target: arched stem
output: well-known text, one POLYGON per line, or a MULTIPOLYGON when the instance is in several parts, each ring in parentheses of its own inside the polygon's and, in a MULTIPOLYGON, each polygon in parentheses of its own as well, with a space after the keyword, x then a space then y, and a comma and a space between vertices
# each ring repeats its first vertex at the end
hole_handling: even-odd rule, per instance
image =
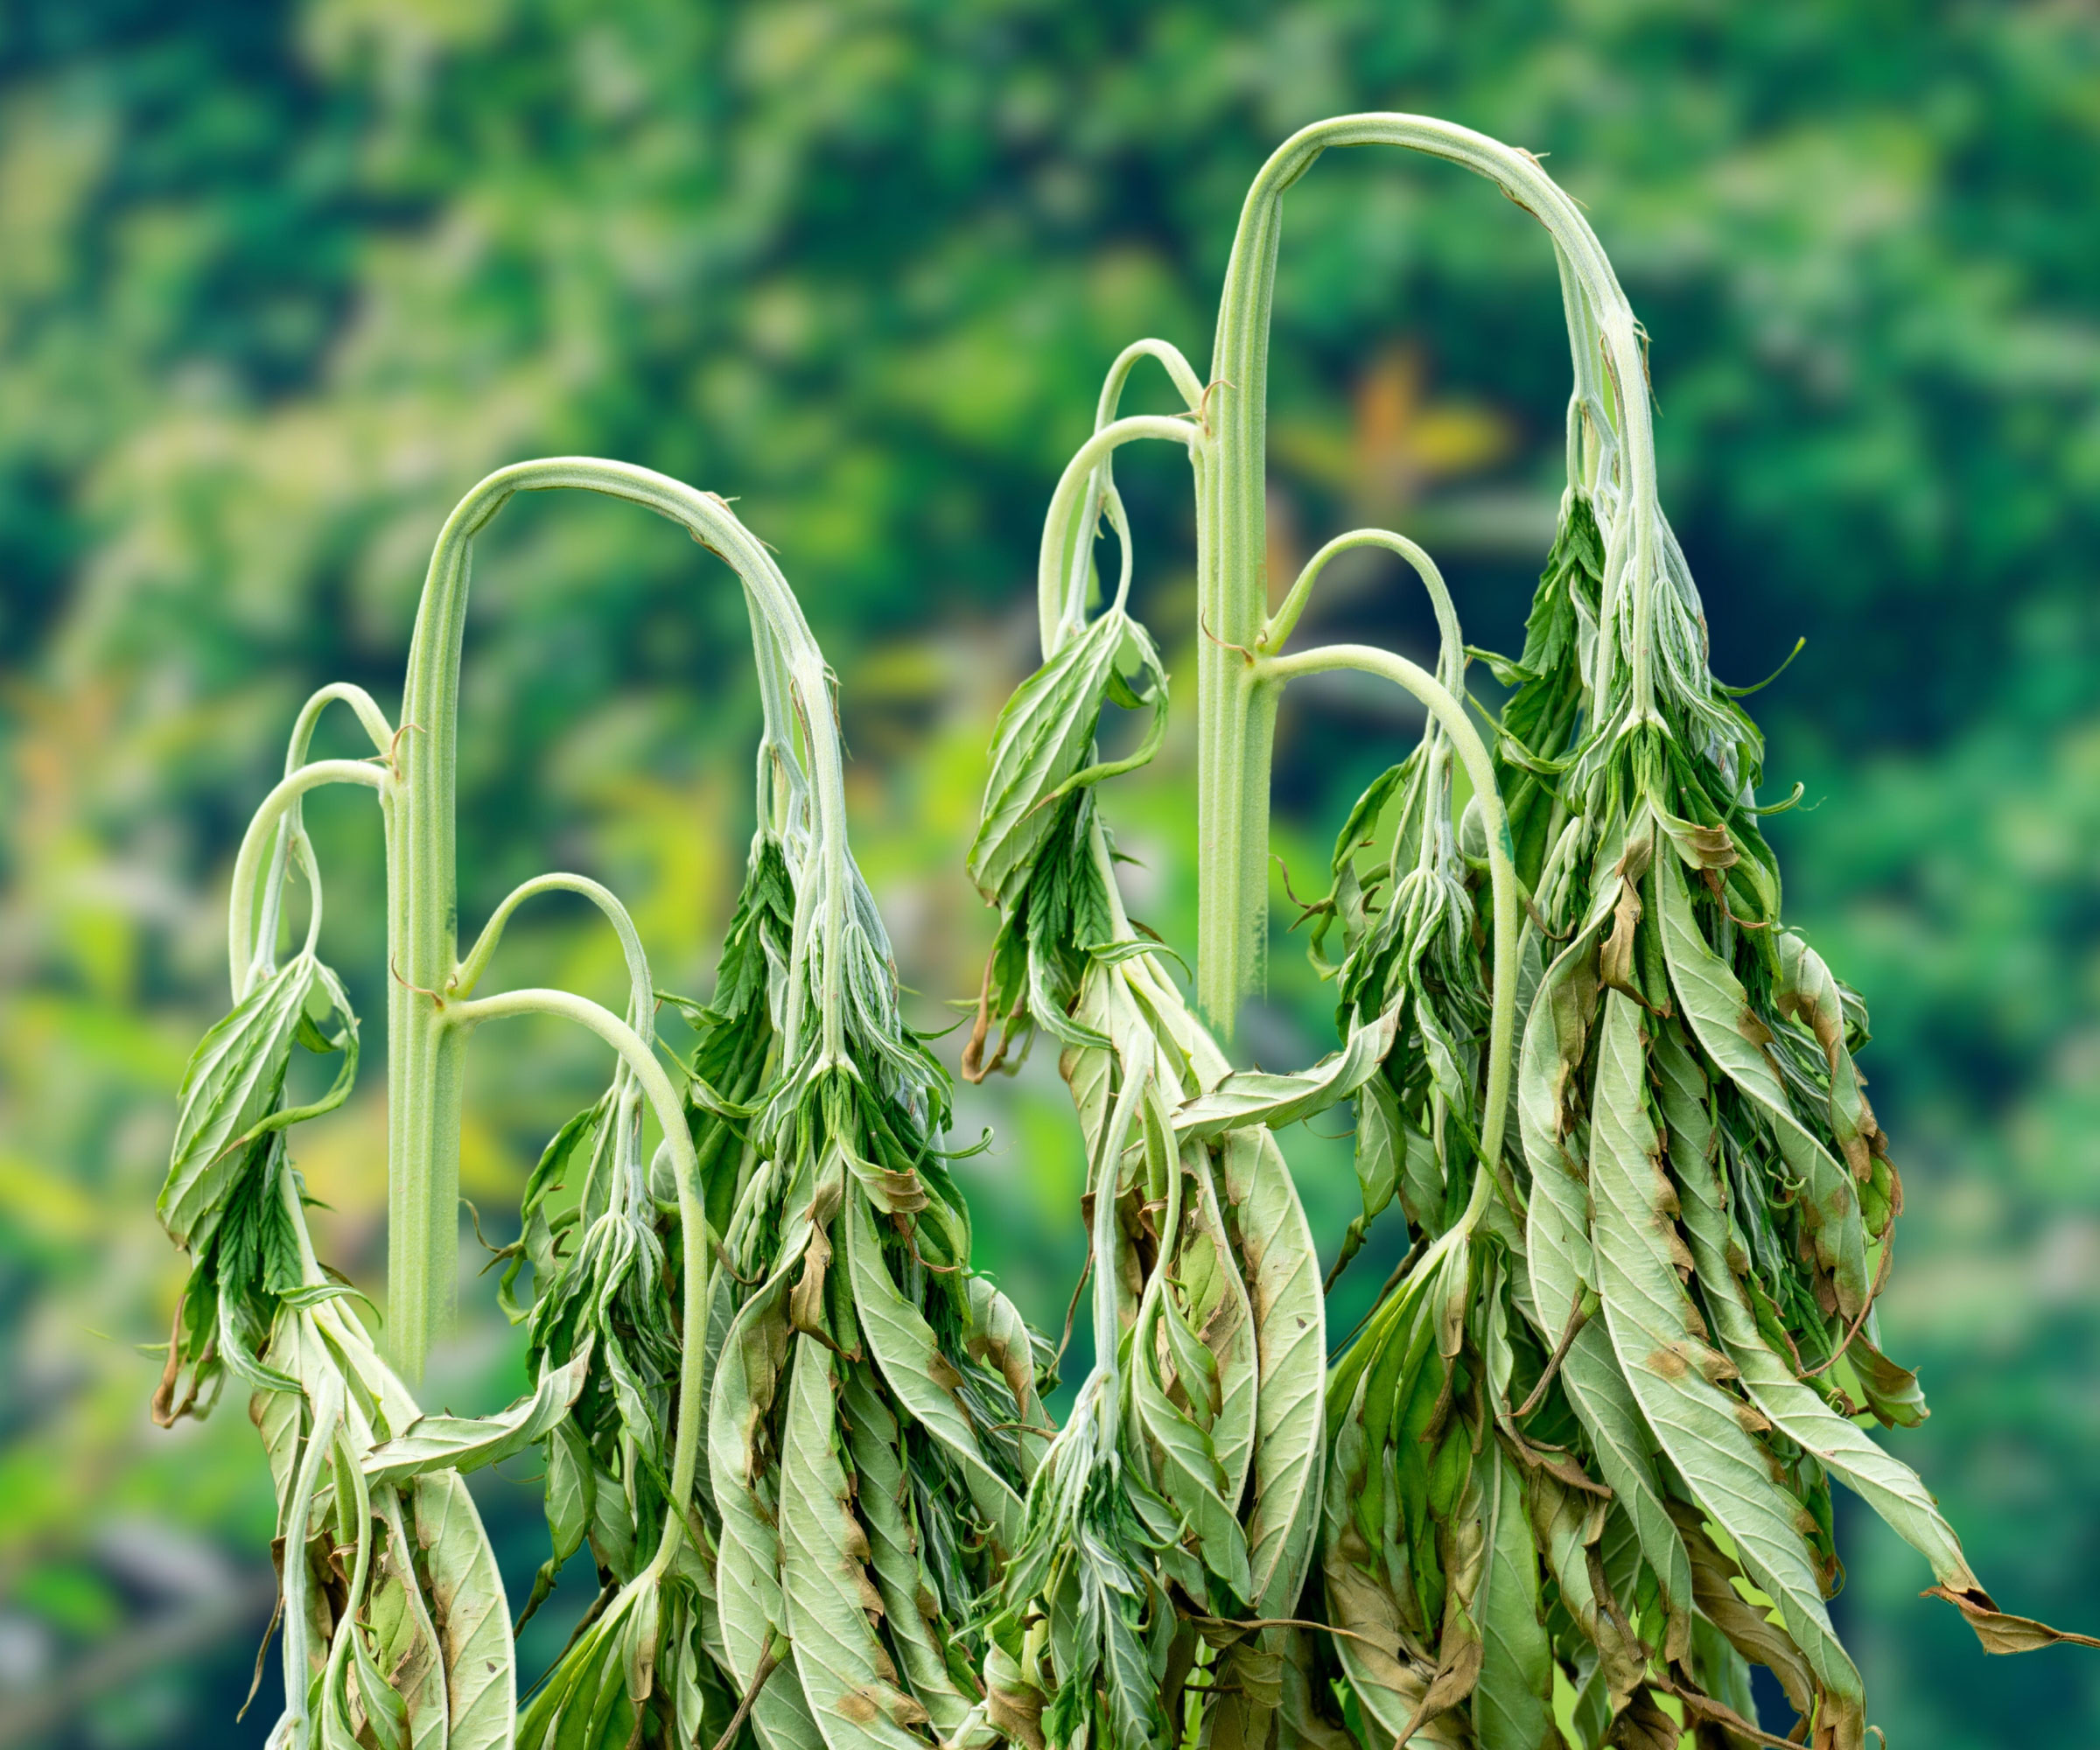
MULTIPOLYGON (((306 762, 312 733, 326 705, 339 701, 349 704, 374 745, 374 752, 383 759, 390 757, 394 733, 382 711, 364 688, 347 682, 335 682, 316 690, 302 707, 290 738, 284 770, 288 776, 306 762)), ((318 927, 319 876, 304 831, 302 809, 295 804, 278 826, 268 873, 261 887, 261 916, 256 920, 252 940, 258 944, 275 945, 285 874, 295 847, 304 848, 303 860, 317 896, 312 934, 318 927)), ((382 791, 382 816, 387 812, 382 791)))
POLYGON ((651 1105, 673 1157, 684 1255, 682 1358, 671 1483, 671 1507, 655 1564, 660 1573, 677 1550, 696 1476, 706 1381, 704 1320, 714 1249, 699 1196, 697 1161, 681 1100, 664 1069, 641 1036, 601 1005, 564 990, 529 988, 448 1004, 440 1013, 439 1031, 461 1042, 472 1028, 485 1022, 519 1015, 550 1014, 575 1021, 612 1046, 651 1105))
POLYGON ((460 1089, 458 1037, 444 1027, 445 994, 458 974, 454 824, 458 679, 473 540, 515 492, 573 488, 627 500, 676 522, 736 571, 752 612, 754 648, 766 713, 762 809, 781 824, 795 867, 797 903, 786 1049, 799 1052, 806 1026, 804 989, 815 967, 819 1052, 830 1060, 843 1057, 845 1000, 839 943, 849 913, 849 873, 842 764, 826 669, 799 605, 770 555, 719 498, 644 468, 584 457, 526 461, 486 477, 452 511, 434 549, 409 662, 398 740, 395 816, 388 846, 389 955, 396 976, 389 999, 389 1345, 408 1378, 419 1377, 431 1340, 451 1318, 457 1269, 457 1186, 460 1089))
POLYGON ((1292 678, 1350 668, 1390 681, 1419 699, 1444 730, 1468 773, 1481 809, 1488 845, 1494 916, 1494 950, 1488 1068, 1481 1132, 1482 1175, 1473 1194, 1477 1203, 1500 1166, 1511 1078, 1519 942, 1520 892, 1512 844, 1488 748, 1457 697, 1419 666, 1394 653, 1367 646, 1341 643, 1250 664, 1253 687, 1268 696, 1267 714, 1273 722, 1275 696, 1292 678))
POLYGON ((524 901, 541 893, 570 892, 590 900, 610 921, 621 944, 630 979, 629 1024, 646 1043, 653 1038, 654 987, 639 934, 626 907, 608 889, 587 877, 565 872, 547 872, 519 885, 496 908, 458 969, 448 998, 469 998, 492 959, 510 917, 524 901))
POLYGON ((1270 326, 1284 194, 1328 147, 1376 144, 1401 146, 1457 163, 1492 180, 1546 227, 1558 255, 1577 375, 1573 425, 1617 410, 1612 447, 1623 477, 1606 532, 1606 629, 1598 662, 1604 679, 1612 673, 1619 590, 1631 583, 1629 714, 1637 720, 1652 714, 1650 593, 1656 569, 1653 440, 1645 415, 1645 368, 1633 315, 1586 219, 1530 155, 1450 122, 1398 113, 1340 116, 1302 130, 1270 158, 1246 197, 1226 278, 1214 347, 1199 497, 1199 606, 1208 637, 1199 646, 1199 1002, 1220 1032, 1228 1035, 1241 999, 1261 987, 1265 962, 1269 774, 1273 718, 1239 651, 1253 648, 1268 617, 1265 553, 1265 403, 1270 326))
POLYGON ((273 901, 265 907, 270 939, 265 941, 257 928, 256 890, 267 849, 273 854, 279 837, 278 828, 309 791, 329 784, 355 784, 379 791, 383 803, 390 797, 390 777, 385 767, 363 760, 337 760, 312 762, 290 772, 270 792, 246 829, 236 858, 229 900, 228 951, 231 987, 236 1002, 247 994, 257 961, 267 962, 274 951, 276 907, 273 901))
MULTIPOLYGON (((1149 358, 1160 363, 1188 411, 1200 418, 1203 405, 1203 387, 1183 354, 1169 342, 1150 338, 1132 342, 1113 360, 1098 398, 1095 430, 1098 433, 1116 421, 1122 393, 1136 365, 1149 358)), ((1070 544, 1068 579, 1064 601, 1082 603, 1093 542, 1091 537, 1103 502, 1115 500, 1111 459, 1104 456, 1095 468, 1075 527, 1076 536, 1070 544)), ((1119 522, 1118 530, 1128 550, 1127 527, 1119 522)))
POLYGON ((1390 551, 1404 559, 1416 572, 1431 599, 1439 632, 1438 682, 1454 694, 1462 693, 1466 661, 1461 630, 1449 590, 1438 566, 1425 550, 1406 536, 1382 528, 1360 528, 1334 537, 1307 561, 1284 601, 1266 622, 1252 647, 1259 653, 1278 650, 1296 627, 1317 580, 1331 560, 1344 552, 1370 548, 1390 551))
MULTIPOLYGON (((1077 629, 1084 616, 1086 605, 1077 585, 1068 583, 1065 561, 1074 542, 1074 513, 1093 489, 1096 468, 1125 443, 1152 438, 1181 444, 1194 455, 1200 455, 1203 436, 1198 425, 1181 416, 1139 415, 1116 420, 1096 431, 1068 461, 1054 494, 1039 549, 1039 627, 1044 655, 1053 654, 1077 629)), ((1075 532, 1078 542, 1090 543, 1092 528, 1082 524, 1075 532)), ((1074 563, 1072 570, 1082 582, 1085 567, 1074 563)))

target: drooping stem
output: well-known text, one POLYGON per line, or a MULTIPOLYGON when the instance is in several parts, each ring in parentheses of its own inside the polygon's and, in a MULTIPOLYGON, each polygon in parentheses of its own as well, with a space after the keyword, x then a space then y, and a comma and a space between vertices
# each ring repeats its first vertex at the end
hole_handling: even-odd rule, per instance
POLYGON ((1472 781, 1486 831, 1494 912, 1493 965, 1488 1068, 1481 1132, 1482 1173, 1474 1190, 1476 1206, 1500 1166, 1511 1075, 1519 943, 1520 892, 1510 836, 1488 748, 1458 699, 1426 671, 1403 656, 1372 647, 1342 643, 1249 664, 1253 690, 1264 699, 1269 721, 1273 722, 1276 696, 1291 679, 1318 673, 1352 668, 1393 682, 1420 700, 1449 737, 1472 781))
POLYGON ((608 920, 620 942, 631 982, 628 1023, 646 1043, 653 1037, 654 984, 639 934, 624 905, 606 888, 590 878, 572 873, 550 872, 521 884, 499 905, 459 968, 449 995, 463 999, 470 997, 486 970, 511 916, 524 901, 541 893, 568 891, 589 899, 608 920))
MULTIPOLYGON (((305 763, 312 733, 328 704, 340 701, 350 705, 381 759, 390 757, 394 735, 382 710, 364 689, 348 682, 325 685, 310 696, 297 718, 289 742, 284 769, 288 777, 305 763)), ((295 850, 305 849, 304 864, 312 878, 315 866, 306 843, 301 808, 296 803, 278 824, 268 874, 262 886, 260 916, 256 919, 253 937, 262 960, 270 960, 276 937, 284 875, 295 850)), ((390 822, 390 809, 386 792, 382 790, 382 817, 390 822)))
POLYGON ((844 1004, 840 942, 849 901, 844 786, 826 669, 799 606, 771 556, 719 498, 644 468, 589 458, 556 458, 518 464, 491 475, 467 494, 449 518, 434 550, 411 648, 396 755, 395 816, 388 843, 389 1060, 388 1340, 407 1377, 419 1377, 431 1340, 452 1319, 457 1268, 461 1032, 444 1025, 449 992, 458 973, 454 823, 459 668, 473 539, 515 492, 573 487, 629 500, 678 523, 738 573, 753 612, 753 634, 767 718, 764 762, 794 767, 790 783, 768 788, 769 808, 807 811, 808 818, 789 822, 788 842, 807 853, 807 865, 795 870, 797 900, 787 1049, 798 1050, 806 1024, 802 990, 817 952, 819 1050, 832 1060, 843 1056, 844 1004))
POLYGON ((1183 444, 1194 455, 1200 455, 1203 434, 1192 421, 1180 416, 1140 415, 1116 420, 1096 430, 1068 461, 1054 494, 1039 549, 1039 630, 1045 657, 1058 650, 1083 621, 1087 605, 1081 592, 1086 569, 1076 562, 1071 569, 1077 579, 1068 578, 1065 561, 1075 541, 1082 547, 1091 542, 1091 525, 1074 522, 1082 500, 1099 505, 1096 468, 1124 444, 1147 438, 1183 444))
POLYGON ((1306 562, 1285 598, 1265 625, 1254 643, 1257 652, 1272 653, 1281 648, 1297 626, 1319 578, 1334 558, 1347 551, 1374 549, 1392 552, 1410 564, 1429 595, 1439 633, 1439 656, 1437 673, 1439 682, 1454 694, 1462 691, 1466 662, 1462 634, 1454 605, 1439 568, 1425 550, 1404 536, 1380 528, 1359 528, 1334 537, 1306 562))
MULTIPOLYGON (((1095 429, 1097 435, 1116 421, 1122 393, 1133 369, 1148 357, 1160 363, 1190 414, 1200 417, 1203 403, 1202 386, 1184 355, 1171 342, 1145 338, 1128 345, 1110 366, 1098 399, 1095 429)), ((1086 489, 1085 499, 1068 540, 1068 578, 1062 601, 1082 606, 1098 517, 1105 500, 1112 508, 1127 548, 1127 526, 1120 522, 1110 456, 1103 455, 1096 466, 1086 489)))
POLYGON ((270 792, 249 822, 237 854, 229 899, 228 928, 229 973, 235 1000, 246 996, 258 959, 266 961, 274 950, 276 910, 273 897, 265 906, 270 941, 264 939, 257 926, 256 895, 266 853, 275 861, 280 830, 307 792, 329 784, 354 784, 379 791, 383 808, 391 799, 391 780, 385 767, 363 760, 338 760, 313 762, 294 769, 270 792))
POLYGON ((1240 1001, 1263 985, 1267 933, 1268 801, 1274 709, 1239 652, 1253 648, 1269 615, 1265 572, 1265 410, 1270 324, 1284 194, 1327 147, 1384 143, 1449 159, 1491 179, 1545 225, 1559 256, 1582 414, 1612 411, 1586 395, 1600 365, 1616 407, 1614 452, 1624 475, 1606 536, 1606 609, 1600 664, 1608 671, 1620 616, 1612 609, 1620 585, 1631 587, 1629 715, 1639 721, 1653 715, 1648 594, 1656 574, 1653 449, 1646 418, 1631 416, 1628 397, 1645 394, 1645 370, 1634 317, 1586 220, 1530 155, 1451 123, 1404 114, 1369 114, 1336 118, 1305 129, 1278 149, 1256 178, 1244 204, 1221 302, 1199 493, 1199 612, 1208 634, 1198 648, 1200 903, 1197 990, 1199 1003, 1222 1034, 1229 1035, 1240 1001))
POLYGON ((671 1480, 671 1504, 656 1564, 660 1572, 677 1550, 696 1476, 706 1381, 705 1309, 710 1284, 714 1246, 699 1196, 697 1160, 680 1097, 649 1045, 636 1032, 599 1004, 566 991, 529 988, 448 1004, 438 1014, 438 1032, 461 1040, 478 1024, 514 1016, 539 1013, 562 1017, 584 1026, 613 1047, 650 1103, 672 1155, 682 1238, 682 1361, 671 1480))

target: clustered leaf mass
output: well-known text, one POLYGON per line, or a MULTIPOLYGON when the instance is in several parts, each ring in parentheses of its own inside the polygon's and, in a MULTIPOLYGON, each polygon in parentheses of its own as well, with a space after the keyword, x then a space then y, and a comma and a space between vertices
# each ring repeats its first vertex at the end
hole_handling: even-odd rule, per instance
MULTIPOLYGON (((1701 603, 1657 500, 1639 332, 1587 222, 1528 156, 1421 117, 1361 116, 1320 125, 1285 144, 1248 198, 1211 382, 1163 341, 1128 348, 1050 505, 1038 582, 1043 661, 1000 713, 970 876, 1000 920, 962 1068, 978 1080, 1047 1041, 1084 1138, 1093 1364, 1060 1424, 1054 1350, 971 1260, 970 1213, 950 1166, 947 1075, 903 1018, 885 930, 847 844, 832 677, 773 560, 719 499, 624 465, 564 458, 501 472, 462 502, 434 556, 398 728, 355 687, 316 694, 236 864, 229 944, 235 1004, 192 1058, 159 1214, 191 1262, 153 1410, 166 1424, 244 1389, 276 1481, 284 1698, 272 1750, 633 1750, 642 1744, 805 1750, 1449 1746, 1512 1750, 1866 1744, 1867 1698, 1832 1625, 1834 1481, 1882 1516, 1993 1653, 2080 1639, 1998 1611, 1920 1480, 1866 1431, 1916 1424, 1925 1402, 1878 1328, 1903 1190, 1858 1066, 1867 1011, 1783 917, 1755 724, 1708 669, 1701 603), (1436 564, 1402 535, 1360 529, 1324 548, 1273 614, 1243 535, 1258 525, 1262 369, 1281 193, 1331 144, 1424 149, 1490 176, 1546 226, 1561 266, 1575 369, 1561 522, 1516 658, 1470 650, 1436 564), (763 710, 756 833, 709 1001, 661 993, 620 901, 584 877, 550 874, 517 889, 463 959, 452 935, 451 747, 471 540, 514 492, 562 486, 613 494, 678 521, 736 572, 750 606, 763 710), (1132 545, 1110 458, 1138 438, 1179 442, 1191 457, 1205 587, 1222 606, 1199 668, 1208 879, 1228 880, 1266 833, 1266 733, 1291 678, 1348 666, 1399 683, 1428 708, 1424 736, 1369 786, 1337 836, 1326 893, 1306 905, 1312 963, 1334 989, 1338 1049, 1301 1074, 1237 1071, 1173 976, 1173 952, 1126 911, 1105 797, 1165 737, 1170 687, 1158 646, 1131 611, 1132 545), (425 1415, 410 1390, 452 1280, 458 1057, 480 1025, 530 1012, 580 1022, 617 1053, 606 1093, 559 1129, 529 1176, 498 1298, 523 1335, 534 1389, 494 1418, 425 1415), (359 1033, 341 980, 316 956, 322 895, 300 799, 324 782, 374 789, 388 827, 396 1154, 392 1327, 315 1256, 290 1137, 349 1095, 359 1033), (598 1591, 552 1669, 521 1686, 510 1606, 464 1476, 528 1449, 543 1459, 550 1550, 517 1626, 584 1560, 598 1591), (1284 654, 1321 566, 1350 545, 1397 553, 1430 592, 1442 636, 1436 671, 1353 645, 1284 654), (583 893, 620 935, 632 984, 625 1018, 557 990, 473 995, 515 906, 555 888, 583 893), (1348 1102, 1362 1204, 1325 1277, 1278 1132, 1348 1102), (1330 1348, 1325 1297, 1381 1219, 1404 1224, 1406 1255, 1361 1324, 1330 1348), (373 740, 368 760, 309 760, 314 721, 343 702, 373 740), (1185 412, 1118 418, 1124 382, 1146 360, 1165 368, 1185 412), (1797 1716, 1791 1739, 1759 1724, 1748 1667, 1768 1668, 1797 1716), (1108 707, 1147 714, 1133 752, 1102 758, 1108 707), (668 1002, 698 1042, 669 1068, 653 1024, 668 1002), (307 1104, 288 1091, 309 1056, 336 1071, 307 1104), (304 943, 281 950, 295 880, 308 891, 304 943), (1112 592, 1093 566, 1104 520, 1122 559, 1112 592), (1505 692, 1498 712, 1468 695, 1476 661, 1505 692)), ((1228 1028, 1242 919, 1206 892, 1207 1007, 1228 1028)))

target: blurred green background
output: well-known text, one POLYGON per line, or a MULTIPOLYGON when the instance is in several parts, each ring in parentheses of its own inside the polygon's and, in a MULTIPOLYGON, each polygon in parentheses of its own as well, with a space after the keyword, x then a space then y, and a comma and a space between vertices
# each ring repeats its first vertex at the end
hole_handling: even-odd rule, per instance
MULTIPOLYGON (((925 1026, 975 988, 989 924, 961 875, 992 713, 1030 661, 1038 519, 1118 346, 1153 332, 1206 361, 1218 281, 1243 187, 1270 147, 1306 120, 1367 106, 1433 110, 1536 149, 1586 206, 1651 333, 1664 495, 1705 595, 1722 678, 1751 682, 1809 640, 1761 707, 1774 780, 1805 782, 1810 806, 1774 821, 1795 918, 1873 1006, 1868 1069, 1909 1191, 1886 1327, 1937 1412, 1899 1446, 1935 1486, 2006 1607, 2100 1629, 2100 23, 2090 6, 1349 0, 1290 6, 1047 0, 720 5, 576 0, 15 0, 0 24, 0 1746, 261 1744, 279 1681, 233 1726, 270 1596, 267 1474, 239 1404, 171 1435, 145 1416, 179 1270, 150 1213, 188 1046, 224 1005, 223 905, 233 848, 309 689, 354 678, 393 707, 424 557, 449 505, 494 466, 556 451, 625 457, 724 493, 775 547, 843 680, 856 831, 925 1026)), ((1447 167, 1335 153, 1290 198, 1272 382, 1272 575, 1363 521, 1415 532, 1444 558, 1474 641, 1512 649, 1550 528, 1568 365, 1545 242, 1523 214, 1447 167)), ((724 570, 667 525, 615 505, 521 502, 484 541, 467 654, 460 834, 464 921, 547 864, 601 875, 633 904, 663 985, 704 991, 743 858, 755 712, 740 603, 724 570)), ((1910 1553, 1853 1513, 1838 1611, 1892 1745, 2077 1746, 2100 1740, 2100 1659, 2074 1651, 1987 1664, 1910 1553)), ((354 1101, 302 1144, 328 1255, 375 1290, 383 1281, 383 968, 378 826, 362 794, 312 805, 330 884, 326 945, 366 1016, 367 1072, 354 1101)), ((1048 1063, 960 1103, 998 1144, 970 1166, 981 1259, 1054 1330, 1081 1252, 1072 1130, 1048 1063)), ((605 1074, 594 1047, 529 1027, 476 1046, 464 1180, 497 1234, 542 1138, 605 1074)), ((1412 738, 1410 718, 1343 686, 1293 699, 1278 756, 1278 850, 1309 870, 1357 785, 1412 738)), ((1191 937, 1189 698, 1166 757, 1114 797, 1138 912, 1185 947, 1191 937)), ((1125 452, 1145 612, 1180 675, 1193 673, 1193 555, 1185 463, 1125 452)), ((513 929, 496 976, 620 997, 618 953, 602 927, 553 901, 513 929)), ((481 1281, 426 1394, 463 1410, 508 1398, 520 1362, 481 1281)), ((1281 928, 1270 1001, 1244 1024, 1242 1052, 1280 1068, 1325 1048, 1326 1004, 1281 928)), ((1323 627, 1424 652, 1426 612, 1370 558, 1333 573, 1323 627)), ((1284 1138, 1328 1249, 1355 1196, 1342 1146, 1298 1130, 1284 1138)), ((529 1473, 480 1488, 514 1588, 542 1551, 529 1473)), ((1390 1233, 1337 1297, 1349 1315, 1394 1254, 1390 1233)), ((558 1605, 528 1640, 528 1661, 559 1643, 558 1605)))

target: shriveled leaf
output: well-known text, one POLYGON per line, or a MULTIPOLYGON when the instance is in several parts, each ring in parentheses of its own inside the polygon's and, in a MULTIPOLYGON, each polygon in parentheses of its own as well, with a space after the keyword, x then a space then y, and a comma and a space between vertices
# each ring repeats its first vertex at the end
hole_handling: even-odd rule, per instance
POLYGON ((588 1335, 569 1363, 545 1370, 536 1390, 496 1416, 485 1418, 421 1417, 402 1434, 371 1448, 361 1462, 367 1478, 374 1482, 396 1482, 440 1470, 465 1474, 509 1457, 542 1439, 569 1411, 588 1376, 592 1342, 588 1335))
POLYGON ((1754 1041, 1759 1026, 1736 975, 1712 951, 1698 930, 1677 860, 1665 857, 1655 864, 1663 952, 1673 985, 1700 1049, 1740 1090, 1760 1108, 1789 1172, 1806 1185, 1799 1207, 1822 1264, 1831 1273, 1841 1315, 1850 1320, 1864 1309, 1870 1290, 1858 1188, 1847 1169, 1836 1161, 1798 1119, 1774 1068, 1754 1041))
POLYGON ((1352 1094, 1381 1067, 1390 1049, 1399 1015, 1396 1007, 1354 1029, 1348 1044, 1308 1071, 1293 1075, 1241 1071, 1226 1075, 1207 1091, 1185 1103, 1174 1116, 1176 1135, 1191 1139, 1211 1139, 1228 1130, 1264 1126, 1275 1130, 1314 1116, 1352 1094))
POLYGON ((2081 1634, 2058 1630, 2037 1620, 1999 1612, 1988 1594, 1978 1590, 1958 1592, 1942 1586, 1928 1589, 1924 1595, 1942 1598, 1956 1607, 1975 1631, 1985 1652, 1996 1655, 2019 1654, 2064 1643, 2100 1648, 2100 1639, 2081 1634))
POLYGON ((782 1577, 795 1668, 819 1730, 830 1750, 922 1746, 928 1740, 908 1727, 923 1722, 927 1710, 896 1686, 867 1614, 869 1597, 880 1601, 864 1569, 869 1543, 855 1516, 847 1479, 836 1447, 835 1357, 822 1343, 805 1334, 795 1337, 780 1464, 782 1577))
POLYGON ((1208 1154, 1197 1150, 1193 1166, 1198 1191, 1194 1217, 1198 1236, 1185 1239, 1180 1256, 1181 1286, 1189 1297, 1190 1316, 1215 1362, 1218 1400, 1210 1432, 1215 1455, 1225 1479, 1223 1498, 1236 1504, 1243 1497, 1256 1444, 1260 1363, 1256 1326, 1248 1288, 1238 1267, 1219 1200, 1216 1181, 1208 1154))
POLYGON ((1810 1712, 1815 1695, 1815 1676, 1786 1630, 1771 1621, 1768 1611, 1747 1601, 1733 1583, 1740 1572, 1736 1564, 1721 1552, 1707 1533, 1696 1509, 1675 1501, 1670 1506, 1690 1558, 1694 1592, 1701 1614, 1715 1625, 1745 1658, 1770 1669, 1798 1714, 1810 1712))

